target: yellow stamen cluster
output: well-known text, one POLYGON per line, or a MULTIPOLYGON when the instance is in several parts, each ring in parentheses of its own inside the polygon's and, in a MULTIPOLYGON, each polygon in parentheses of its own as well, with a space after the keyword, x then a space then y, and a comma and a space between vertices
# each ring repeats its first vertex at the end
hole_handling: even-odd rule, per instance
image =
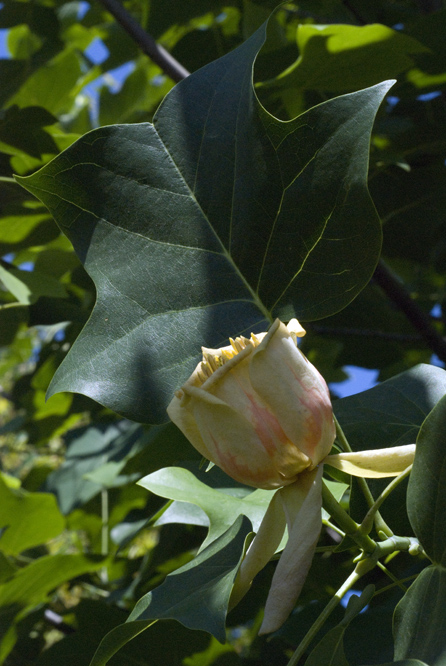
POLYGON ((243 336, 238 337, 235 339, 229 338, 231 348, 221 348, 215 354, 213 350, 208 350, 202 347, 203 357, 200 368, 197 373, 199 380, 203 383, 219 368, 249 345, 255 348, 260 344, 260 341, 253 332, 250 339, 243 336))

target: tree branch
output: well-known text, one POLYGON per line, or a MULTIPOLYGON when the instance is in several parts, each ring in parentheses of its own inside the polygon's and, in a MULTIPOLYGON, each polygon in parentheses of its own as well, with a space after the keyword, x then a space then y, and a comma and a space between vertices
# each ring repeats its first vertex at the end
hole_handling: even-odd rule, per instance
POLYGON ((182 66, 170 53, 156 42, 127 11, 118 0, 99 0, 99 1, 138 45, 139 45, 142 51, 147 55, 162 69, 164 73, 176 82, 180 81, 187 77, 190 73, 187 69, 182 66))
POLYGON ((392 273, 381 259, 374 273, 373 279, 385 293, 398 307, 403 312, 414 328, 418 331, 429 347, 439 358, 442 362, 446 363, 446 341, 432 326, 430 322, 429 316, 424 313, 410 296, 404 287, 400 282, 392 273))

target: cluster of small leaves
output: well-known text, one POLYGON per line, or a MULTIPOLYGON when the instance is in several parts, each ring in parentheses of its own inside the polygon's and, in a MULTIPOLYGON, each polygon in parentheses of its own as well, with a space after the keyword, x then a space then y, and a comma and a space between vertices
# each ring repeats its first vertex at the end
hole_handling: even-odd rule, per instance
MULTIPOLYGON (((269 494, 241 487, 214 468, 205 475, 196 453, 172 425, 141 426, 119 417, 113 410, 142 422, 162 422, 169 397, 193 366, 201 344, 215 345, 246 329, 264 330, 270 316, 301 316, 308 331, 302 349, 330 383, 345 379, 344 365, 377 369, 383 384, 367 393, 337 401, 335 411, 356 450, 420 442, 406 508, 403 483, 383 505, 383 516, 398 534, 416 534, 431 562, 396 609, 394 650, 391 615, 403 591, 377 569, 366 578, 379 592, 364 612, 367 596, 334 613, 307 663, 360 666, 394 661, 409 666, 442 666, 444 633, 444 538, 445 480, 443 468, 444 401, 434 408, 446 391, 443 370, 429 366, 433 351, 405 315, 371 276, 381 248, 379 222, 364 185, 369 158, 369 191, 383 223, 383 258, 438 334, 444 332, 446 207, 446 11, 440 3, 349 0, 287 2, 269 19, 267 40, 259 29, 277 3, 270 0, 131 0, 121 3, 145 29, 191 72, 217 61, 177 87, 154 117, 156 108, 174 84, 99 3, 5 0, 0 7, 0 31, 7 49, 0 60, 0 459, 0 665, 27 666, 134 664, 185 666, 286 664, 290 654, 352 567, 353 547, 317 555, 296 611, 272 640, 258 639, 257 632, 275 563, 264 570, 243 602, 226 617, 227 602, 246 534, 260 522, 269 494), (265 250, 265 226, 277 212, 279 201, 283 212, 265 250), (377 111, 386 88, 363 89, 396 78, 389 97, 377 111), (19 186, 12 175, 29 176, 46 164, 46 169, 19 186), (99 131, 75 142, 96 126, 132 123, 99 131), (156 172, 148 169, 147 153, 157 151, 156 172), (65 357, 48 401, 44 397, 56 370, 65 357), (203 108, 212 112, 204 133, 203 108), (421 603, 429 634, 419 620, 421 603), (369 157, 367 145, 376 112, 369 157), (210 99, 222 79, 215 105, 210 99), (236 202, 231 230, 226 224, 236 202), (250 84, 253 64, 256 98, 250 84)), ((389 566, 395 578, 411 580, 427 562, 401 553, 389 566)), ((367 508, 356 484, 351 491, 351 514, 359 521, 367 508)), ((323 530, 320 546, 333 547, 333 531, 323 530)), ((376 496, 384 485, 378 481, 370 486, 376 496)))

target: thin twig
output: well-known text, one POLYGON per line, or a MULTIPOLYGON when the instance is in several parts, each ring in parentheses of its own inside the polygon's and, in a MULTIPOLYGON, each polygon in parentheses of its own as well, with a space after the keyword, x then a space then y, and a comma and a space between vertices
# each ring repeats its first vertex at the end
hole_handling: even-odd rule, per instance
POLYGON ((144 53, 150 57, 163 71, 169 77, 178 82, 186 78, 190 73, 187 69, 182 66, 170 53, 156 42, 127 11, 118 0, 99 0, 104 7, 110 12, 121 26, 140 47, 144 53))
POLYGON ((398 307, 403 312, 414 328, 418 331, 429 347, 439 358, 442 362, 446 363, 446 342, 443 338, 432 326, 430 322, 429 316, 425 314, 410 296, 404 287, 394 275, 382 260, 380 260, 373 277, 375 281, 386 294, 398 307))

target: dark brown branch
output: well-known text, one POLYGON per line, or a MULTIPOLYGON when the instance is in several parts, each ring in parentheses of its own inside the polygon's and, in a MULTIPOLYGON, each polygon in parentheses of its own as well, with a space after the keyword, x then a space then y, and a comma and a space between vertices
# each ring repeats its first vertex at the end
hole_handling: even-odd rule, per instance
POLYGON ((423 312, 407 292, 404 287, 381 259, 374 273, 374 280, 386 294, 405 315, 412 325, 418 331, 429 347, 439 358, 442 362, 446 363, 446 341, 431 324, 429 316, 423 312))
POLYGON ((176 82, 181 81, 189 75, 188 70, 181 65, 166 49, 159 45, 155 41, 127 11, 118 0, 99 0, 109 13, 113 15, 116 20, 130 36, 140 47, 142 51, 152 59, 163 71, 168 76, 176 82))

